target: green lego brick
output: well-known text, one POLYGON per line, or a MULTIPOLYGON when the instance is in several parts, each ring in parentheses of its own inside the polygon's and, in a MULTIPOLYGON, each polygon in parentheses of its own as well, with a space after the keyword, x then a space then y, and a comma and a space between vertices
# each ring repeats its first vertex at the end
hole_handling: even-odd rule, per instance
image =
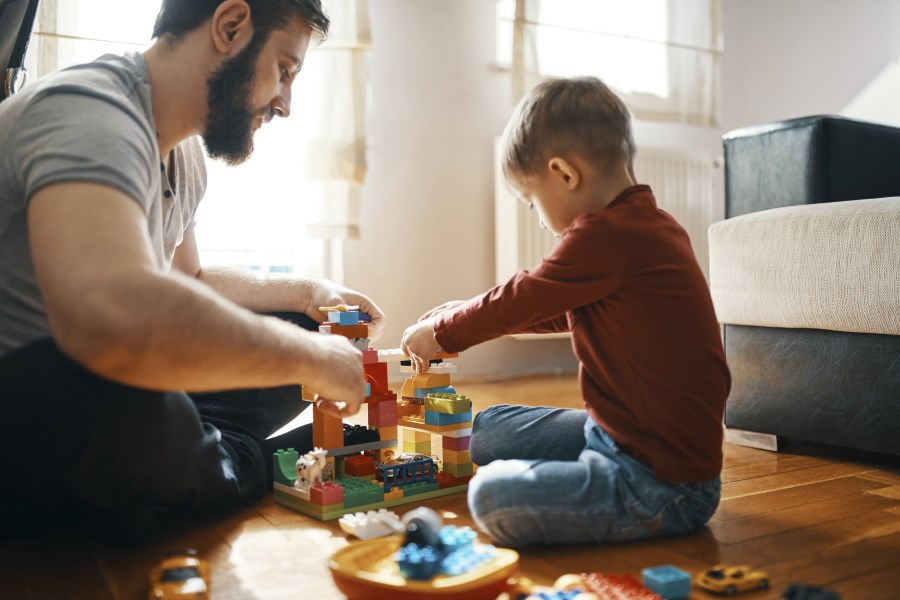
POLYGON ((384 501, 384 489, 382 485, 369 479, 349 476, 335 481, 344 488, 344 507, 349 509, 357 507, 361 505, 384 501))
POLYGON ((273 455, 273 463, 274 481, 289 486, 293 486, 296 476, 296 463, 299 458, 298 452, 291 447, 285 450, 279 449, 273 455))
POLYGON ((463 395, 439 393, 429 394, 425 399, 424 410, 449 414, 457 414, 464 413, 470 410, 472 405, 470 399, 463 395))
POLYGON ((273 496, 276 503, 322 521, 328 521, 337 519, 349 512, 362 512, 408 504, 459 493, 463 493, 467 490, 468 484, 415 494, 411 496, 404 496, 387 501, 382 501, 355 507, 351 510, 341 505, 320 506, 292 495, 293 488, 286 488, 280 484, 276 484, 273 496))
POLYGON ((401 486, 404 497, 406 497, 440 490, 440 486, 438 483, 416 482, 417 483, 408 484, 401 486))
POLYGON ((449 463, 443 463, 443 471, 448 474, 454 477, 464 477, 473 474, 474 470, 473 463, 468 463, 457 464, 449 463))

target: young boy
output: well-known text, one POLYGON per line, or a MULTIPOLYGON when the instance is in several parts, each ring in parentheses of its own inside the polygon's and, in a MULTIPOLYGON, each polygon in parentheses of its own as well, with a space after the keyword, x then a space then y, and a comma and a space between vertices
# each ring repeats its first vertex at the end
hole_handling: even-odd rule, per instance
POLYGON ((573 351, 580 361, 579 377, 586 410, 504 405, 489 408, 475 417, 470 456, 480 467, 469 488, 469 506, 476 523, 497 542, 512 546, 613 541, 689 533, 706 524, 719 503, 722 459, 723 409, 731 383, 710 294, 683 227, 658 207, 648 185, 635 185, 632 167, 635 150, 629 114, 622 101, 595 77, 544 80, 521 101, 504 134, 502 168, 508 183, 538 215, 543 226, 562 239, 534 271, 520 271, 506 283, 468 301, 449 302, 431 310, 404 332, 402 346, 419 371, 438 347, 453 353, 512 332, 572 332, 573 351))

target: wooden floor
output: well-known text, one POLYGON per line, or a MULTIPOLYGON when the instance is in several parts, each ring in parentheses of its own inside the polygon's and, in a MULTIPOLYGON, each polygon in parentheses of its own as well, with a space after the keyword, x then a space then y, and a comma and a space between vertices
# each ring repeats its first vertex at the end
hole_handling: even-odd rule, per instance
MULTIPOLYGON (((800 445, 775 453, 726 445, 723 475, 723 502, 709 526, 691 536, 643 542, 592 546, 523 549, 520 573, 538 583, 549 584, 562 573, 592 571, 639 574, 641 568, 670 563, 692 573, 719 562, 750 564, 770 572, 772 590, 742 595, 748 599, 777 598, 790 581, 829 586, 847 599, 884 600, 900 598, 900 468, 895 458, 865 456, 822 446, 800 445)), ((322 523, 274 504, 270 496, 255 506, 227 518, 170 533, 154 544, 139 548, 113 547, 78 537, 46 538, 0 544, 0 599, 135 599, 145 597, 148 570, 168 550, 194 546, 212 563, 214 598, 327 600, 340 597, 325 566, 329 555, 349 542, 334 522, 322 523)), ((457 384, 459 390, 475 399, 476 410, 494 403, 506 402, 581 407, 575 376, 545 376, 488 384, 457 384)), ((471 525, 463 495, 425 502, 440 512, 447 523, 471 525)), ((694 586, 692 598, 711 598, 694 586)))

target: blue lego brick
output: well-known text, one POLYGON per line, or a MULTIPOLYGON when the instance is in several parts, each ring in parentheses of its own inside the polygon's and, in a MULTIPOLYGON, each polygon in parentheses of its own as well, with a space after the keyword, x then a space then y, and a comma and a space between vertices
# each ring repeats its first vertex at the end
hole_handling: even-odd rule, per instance
POLYGON ((691 578, 689 574, 671 565, 663 565, 656 567, 642 569, 642 575, 643 585, 666 600, 677 600, 689 598, 691 586, 691 578))
POLYGON ((451 386, 440 386, 442 387, 426 388, 415 388, 414 397, 424 399, 430 394, 437 393, 443 393, 456 394, 456 390, 451 386))
POLYGON ((546 592, 541 592, 535 591, 528 595, 521 595, 515 600, 524 600, 527 598, 543 600, 575 600, 580 594, 584 593, 584 590, 578 589, 570 590, 546 592))
POLYGON ((471 544, 467 544, 452 552, 448 553, 441 566, 442 572, 450 576, 463 574, 472 570, 482 564, 491 560, 496 553, 495 547, 488 545, 484 545, 476 547, 471 544))
POLYGON ((397 552, 398 567, 401 575, 408 580, 429 580, 440 572, 441 566, 442 553, 430 546, 419 547, 415 544, 406 544, 397 552))
POLYGON ((477 538, 477 533, 469 527, 458 527, 450 525, 443 527, 439 535, 442 546, 449 552, 452 552, 472 544, 477 538))
POLYGON ((462 413, 452 414, 424 410, 424 415, 425 423, 429 425, 437 425, 435 426, 463 423, 472 421, 472 411, 470 410, 462 413))
POLYGON ((365 383, 365 388, 366 392, 365 393, 365 397, 370 397, 371 395, 371 384, 368 382, 365 383))
POLYGON ((359 320, 362 322, 368 323, 372 320, 370 315, 367 313, 363 312, 359 312, 359 320))
POLYGON ((359 311, 328 311, 328 321, 340 325, 357 325, 360 321, 360 315, 359 311))

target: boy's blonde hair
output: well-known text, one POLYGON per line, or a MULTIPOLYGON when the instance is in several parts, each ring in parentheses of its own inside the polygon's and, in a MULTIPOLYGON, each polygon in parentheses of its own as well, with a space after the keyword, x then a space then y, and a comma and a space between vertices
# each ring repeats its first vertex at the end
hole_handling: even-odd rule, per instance
POLYGON ((517 106, 503 134, 501 166, 506 180, 521 180, 537 174, 542 164, 551 157, 574 151, 597 164, 604 164, 610 160, 623 160, 630 168, 635 155, 635 145, 632 132, 630 114, 622 101, 601 81, 593 76, 572 78, 553 78, 542 81, 526 94, 517 106))

